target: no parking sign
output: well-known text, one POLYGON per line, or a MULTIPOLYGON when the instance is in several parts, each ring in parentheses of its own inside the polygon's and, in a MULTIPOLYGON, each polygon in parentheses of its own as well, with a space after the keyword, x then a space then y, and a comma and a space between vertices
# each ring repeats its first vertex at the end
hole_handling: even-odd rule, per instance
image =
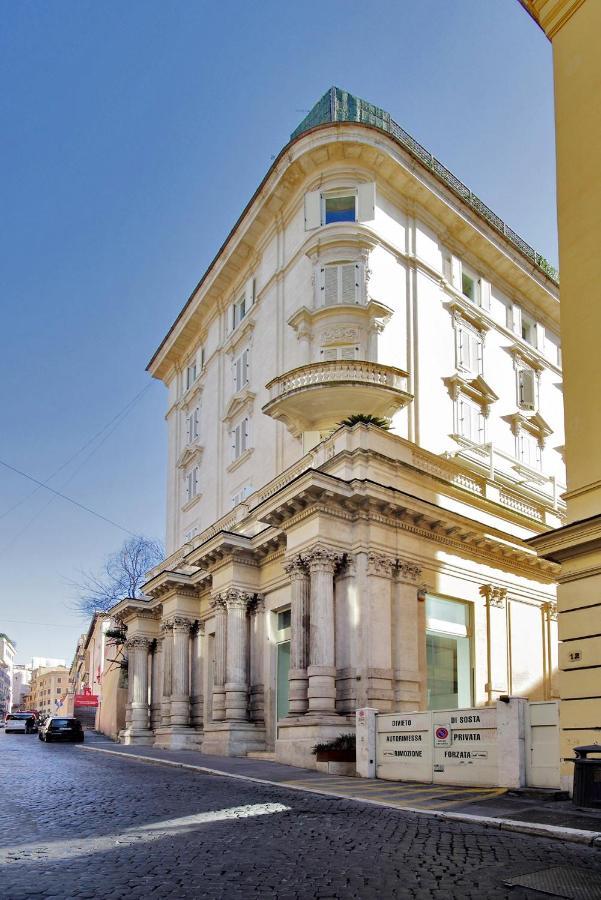
POLYGON ((439 747, 451 747, 452 739, 449 726, 443 725, 439 725, 435 727, 434 734, 434 746, 439 747))

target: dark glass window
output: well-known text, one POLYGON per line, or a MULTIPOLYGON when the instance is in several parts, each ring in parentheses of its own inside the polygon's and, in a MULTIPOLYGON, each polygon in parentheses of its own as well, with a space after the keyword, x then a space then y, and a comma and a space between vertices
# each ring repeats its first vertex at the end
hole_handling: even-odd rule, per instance
POLYGON ((355 211, 355 195, 339 197, 326 197, 325 202, 325 224, 349 221, 353 222, 356 218, 355 211))

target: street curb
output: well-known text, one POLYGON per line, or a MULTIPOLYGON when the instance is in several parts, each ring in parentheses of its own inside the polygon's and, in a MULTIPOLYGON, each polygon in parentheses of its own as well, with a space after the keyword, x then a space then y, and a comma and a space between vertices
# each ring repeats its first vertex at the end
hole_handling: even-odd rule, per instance
POLYGON ((539 823, 517 822, 509 819, 472 815, 466 813, 441 811, 410 807, 401 807, 384 801, 365 798, 353 797, 319 788, 312 788, 264 779, 253 776, 234 773, 193 764, 88 746, 76 746, 78 750, 102 753, 140 762, 162 765, 271 786, 304 793, 310 793, 348 801, 431 817, 444 821, 458 822, 496 829, 597 847, 601 848, 601 832, 595 832, 539 823))

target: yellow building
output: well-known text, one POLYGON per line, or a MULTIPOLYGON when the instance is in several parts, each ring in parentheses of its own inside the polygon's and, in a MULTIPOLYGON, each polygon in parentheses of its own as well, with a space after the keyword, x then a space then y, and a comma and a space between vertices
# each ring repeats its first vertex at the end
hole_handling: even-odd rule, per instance
POLYGON ((65 665, 51 668, 45 667, 36 668, 33 672, 29 697, 30 708, 38 711, 41 717, 54 714, 62 709, 62 704, 67 694, 69 670, 65 665))
MULTIPOLYGON (((601 379, 598 360, 601 331, 601 285, 597 271, 601 238, 601 181, 598 162, 601 158, 601 57, 598 50, 601 31, 601 2, 597 0, 521 0, 522 4, 550 38, 553 46, 555 97, 559 244, 561 280, 561 315, 566 423, 567 503, 568 522, 564 527, 533 539, 531 543, 544 558, 562 563, 558 602, 559 621, 562 758, 573 756, 572 747, 601 741, 601 539, 601 420, 595 399, 601 391, 601 379)), ((573 768, 564 762, 562 776, 568 784, 573 768)))

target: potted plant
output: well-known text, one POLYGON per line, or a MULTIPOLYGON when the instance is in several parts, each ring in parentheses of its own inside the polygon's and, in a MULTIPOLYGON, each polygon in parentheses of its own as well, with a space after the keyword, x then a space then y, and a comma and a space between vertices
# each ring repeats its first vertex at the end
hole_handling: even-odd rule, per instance
POLYGON ((344 733, 328 741, 315 744, 311 751, 315 755, 318 763, 352 763, 354 767, 356 756, 356 738, 354 733, 344 733))
POLYGON ((387 431, 391 429, 391 423, 390 419, 385 418, 366 413, 354 413, 338 423, 341 426, 346 426, 352 428, 354 425, 359 424, 372 425, 387 431))

